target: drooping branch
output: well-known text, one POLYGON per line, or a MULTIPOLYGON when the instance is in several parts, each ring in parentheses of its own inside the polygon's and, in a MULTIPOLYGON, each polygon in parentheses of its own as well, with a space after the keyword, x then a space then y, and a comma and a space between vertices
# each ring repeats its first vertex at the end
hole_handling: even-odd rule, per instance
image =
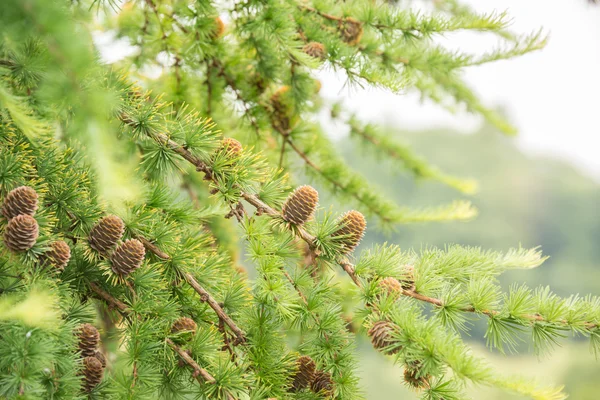
MULTIPOLYGON (((166 144, 185 159, 195 165, 197 170, 204 172, 209 178, 212 176, 211 167, 197 158, 186 149, 175 142, 167 138, 164 134, 156 135, 162 141, 161 143, 166 144)), ((262 213, 267 215, 272 218, 281 219, 281 213, 262 201, 257 195, 247 192, 241 191, 241 197, 262 213)), ((360 280, 356 274, 354 267, 345 256, 339 256, 334 260, 350 277, 357 287, 362 287, 360 280)), ((301 226, 295 226, 290 232, 307 243, 312 250, 316 250, 315 237, 312 235, 301 226)), ((402 295, 432 304, 438 307, 442 307, 444 302, 440 299, 432 298, 411 290, 403 290, 402 295)), ((499 313, 494 311, 483 312, 476 310, 472 307, 463 308, 462 311, 483 314, 492 317, 499 313)), ((532 321, 546 321, 542 316, 537 314, 524 317, 532 321)), ((598 327, 597 323, 587 322, 585 324, 586 329, 592 330, 598 327)), ((559 321, 560 324, 565 326, 569 325, 567 320, 559 321)))

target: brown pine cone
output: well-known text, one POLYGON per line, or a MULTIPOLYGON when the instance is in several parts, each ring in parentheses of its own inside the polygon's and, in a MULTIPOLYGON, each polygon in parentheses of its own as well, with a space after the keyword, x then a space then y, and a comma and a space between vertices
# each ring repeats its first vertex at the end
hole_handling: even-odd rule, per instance
POLYGON ((103 377, 104 369, 100 361, 96 357, 91 356, 83 358, 84 391, 89 392, 94 388, 101 382, 103 377))
POLYGON ((308 356, 300 356, 296 362, 296 372, 294 376, 292 386, 289 391, 295 392, 299 391, 309 386, 313 380, 315 375, 316 365, 312 358, 308 356))
POLYGON ((22 214, 11 219, 6 226, 4 234, 4 242, 6 247, 13 252, 22 252, 31 249, 35 244, 39 235, 39 227, 36 220, 31 215, 22 214))
POLYGON ((178 335, 172 339, 179 344, 183 344, 190 341, 196 333, 197 328, 197 324, 193 319, 186 317, 181 317, 174 322, 171 329, 171 333, 178 335))
POLYGON ((172 333, 189 332, 187 331, 195 332, 197 328, 197 324, 196 323, 193 319, 186 317, 181 317, 174 322, 172 326, 171 331, 172 333))
POLYGON ((102 253, 111 249, 116 245, 123 235, 125 227, 123 221, 119 217, 112 215, 104 217, 97 222, 90 232, 88 239, 91 247, 97 251, 102 253))
POLYGON ((291 118, 293 111, 289 101, 289 93, 290 87, 286 85, 281 87, 271 96, 270 101, 272 107, 271 122, 272 126, 280 133, 285 133, 290 130, 292 125, 291 118))
POLYGON ((79 347, 82 357, 94 357, 98 346, 100 341, 100 336, 98 331, 96 327, 88 323, 80 325, 77 331, 77 336, 79 340, 79 347))
POLYGON ((216 25, 214 30, 212 34, 211 33, 211 38, 216 39, 220 38, 224 33, 225 31, 225 25, 221 18, 220 17, 216 17, 214 21, 216 25))
POLYGON ((303 52, 314 58, 325 59, 326 55, 326 51, 324 46, 322 43, 316 42, 310 42, 303 47, 303 52))
POLYGON ((143 262, 145 254, 145 249, 143 244, 137 239, 129 239, 117 247, 111 256, 112 270, 118 275, 122 277, 127 276, 141 266, 143 262))
POLYGON ((221 145, 218 151, 222 152, 224 151, 230 154, 232 155, 230 156, 236 157, 240 156, 243 150, 243 147, 241 143, 235 139, 227 137, 221 141, 221 145))
POLYGON ((331 378, 331 374, 323 371, 317 371, 311 384, 311 390, 315 393, 321 394, 327 397, 333 395, 334 389, 334 384, 331 378))
POLYGON ((311 219, 318 205, 318 192, 310 186, 306 185, 298 187, 293 193, 291 193, 283 204, 282 213, 283 219, 297 225, 301 225, 311 219))
POLYGON ((51 244, 51 249, 45 253, 45 257, 48 263, 53 266, 60 271, 63 271, 66 266, 70 260, 71 254, 70 248, 66 242, 59 240, 51 244))
POLYGON ((402 285, 398 279, 391 277, 387 277, 380 281, 378 285, 386 295, 391 296, 397 298, 402 292, 402 285))
POLYGON ((340 21, 338 28, 340 32, 342 40, 348 44, 352 46, 358 44, 361 39, 363 34, 363 30, 362 23, 354 18, 350 17, 346 17, 343 21, 340 21))
POLYGON ((101 364, 103 368, 107 368, 106 367, 107 364, 105 355, 100 351, 96 351, 94 355, 94 356, 101 364))
POLYGON ((419 369, 406 368, 404 372, 404 379, 407 384, 412 387, 416 389, 420 389, 428 386, 428 382, 431 377, 428 375, 423 375, 419 374, 419 369))
POLYGON ((339 229, 333 233, 332 237, 338 237, 337 239, 343 246, 342 253, 346 254, 352 252, 357 247, 365 233, 366 227, 366 221, 364 217, 359 211, 351 210, 341 216, 338 222, 339 229))
POLYGON ((383 352, 386 354, 393 354, 397 353, 400 349, 400 347, 397 347, 392 350, 386 350, 386 348, 395 343, 391 335, 394 330, 394 325, 387 321, 378 321, 368 330, 368 335, 371 339, 372 344, 374 348, 383 352))
POLYGON ((2 208, 3 215, 9 220, 19 215, 28 215, 33 216, 38 208, 38 194, 34 189, 28 186, 20 186, 10 191, 5 198, 2 208))

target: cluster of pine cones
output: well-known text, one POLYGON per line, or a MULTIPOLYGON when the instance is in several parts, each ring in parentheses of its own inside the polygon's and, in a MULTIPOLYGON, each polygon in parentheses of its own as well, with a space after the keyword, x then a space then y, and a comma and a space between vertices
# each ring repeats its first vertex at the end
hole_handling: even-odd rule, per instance
MULTIPOLYGON (((318 205, 319 196, 317 191, 310 186, 306 185, 299 187, 292 192, 285 201, 282 208, 282 217, 285 221, 298 226, 302 225, 309 221, 313 217, 318 205)), ((351 253, 358 245, 362 239, 366 230, 366 221, 362 213, 352 210, 342 215, 337 222, 338 228, 331 236, 340 244, 342 253, 345 254, 351 253)))
POLYGON ((121 243, 120 242, 126 227, 120 217, 109 215, 99 220, 90 231, 88 239, 91 248, 103 255, 109 257, 113 272, 120 277, 126 277, 136 270, 142 265, 145 255, 145 248, 142 242, 137 239, 128 239, 121 243))
POLYGON ((98 331, 92 324, 86 323, 79 326, 77 331, 78 343, 80 353, 83 359, 82 364, 82 369, 81 373, 84 378, 84 391, 89 392, 99 384, 102 380, 106 366, 106 359, 103 353, 98 350, 100 342, 100 336, 98 331))
POLYGON ((330 398, 334 393, 334 384, 330 373, 316 369, 316 365, 310 356, 305 355, 298 358, 296 362, 296 372, 293 378, 292 386, 290 388, 290 392, 298 392, 304 389, 309 388, 313 392, 330 398))
MULTIPOLYGON (((8 221, 4 234, 4 244, 11 251, 17 253, 25 252, 34 246, 39 236, 39 226, 34 216, 38 208, 38 194, 34 189, 28 186, 20 186, 10 191, 4 200, 2 207, 2 214, 8 221)), ((64 270, 71 256, 70 248, 66 242, 60 240, 52 243, 49 250, 45 252, 41 259, 42 263, 46 265, 51 265, 60 271, 64 270)))

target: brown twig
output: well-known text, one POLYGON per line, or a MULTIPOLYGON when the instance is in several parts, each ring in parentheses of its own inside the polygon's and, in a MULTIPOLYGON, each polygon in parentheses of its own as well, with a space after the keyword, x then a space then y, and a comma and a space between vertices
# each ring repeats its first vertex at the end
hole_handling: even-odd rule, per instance
MULTIPOLYGON (((214 310, 218 317, 226 323, 235 334, 237 339, 234 344, 242 343, 246 341, 245 333, 242 331, 220 306, 218 302, 199 284, 190 272, 184 274, 185 280, 200 296, 201 301, 205 302, 214 310)), ((165 253, 156 246, 142 236, 137 236, 147 249, 165 261, 170 258, 168 254, 165 253)))
MULTIPOLYGON (((200 383, 205 383, 214 384, 216 381, 214 377, 206 370, 198 365, 192 358, 169 338, 165 338, 166 343, 174 350, 193 371, 192 376, 200 383)), ((90 283, 91 290, 101 299, 110 305, 116 308, 125 316, 129 316, 129 309, 125 304, 102 289, 96 283, 90 283)), ((134 382, 137 375, 137 367, 134 363, 134 382)), ((231 394, 227 393, 227 399, 230 400, 236 400, 231 394)))
POLYGON ((233 331, 236 336, 236 341, 235 339, 234 344, 243 343, 246 341, 246 335, 225 312, 215 299, 200 285, 190 273, 185 273, 184 276, 189 285, 200 295, 200 299, 205 302, 213 309, 220 319, 233 331))
POLYGON ((203 368, 198 365, 188 354, 173 342, 170 338, 166 338, 166 342, 183 360, 187 365, 193 369, 193 375, 199 383, 207 383, 214 384, 216 381, 213 376, 209 373, 203 368))
POLYGON ((99 298, 103 300, 111 306, 119 311, 122 315, 127 316, 129 315, 129 307, 124 303, 118 300, 102 289, 95 283, 89 283, 90 288, 99 298))

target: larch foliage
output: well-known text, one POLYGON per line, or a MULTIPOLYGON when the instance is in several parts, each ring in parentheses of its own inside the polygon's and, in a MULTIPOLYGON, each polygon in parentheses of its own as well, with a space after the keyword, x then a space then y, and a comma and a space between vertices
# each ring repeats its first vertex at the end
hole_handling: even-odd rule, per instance
POLYGON ((560 298, 548 289, 513 285, 506 293, 499 287, 498 276, 508 269, 537 267, 545 260, 538 249, 514 248, 503 253, 456 245, 412 251, 390 243, 358 248, 369 220, 369 229, 400 229, 403 223, 468 220, 478 213, 469 201, 425 205, 416 209, 392 201, 339 154, 326 126, 345 126, 357 144, 418 178, 445 185, 466 196, 476 191, 476 182, 441 171, 413 150, 322 95, 316 71, 333 71, 351 87, 370 87, 401 94, 411 90, 449 110, 461 108, 480 116, 510 136, 515 127, 477 97, 463 77, 466 68, 523 55, 545 47, 545 32, 520 34, 509 31, 510 18, 505 12, 478 13, 454 0, 419 3, 419 8, 409 2, 307 0, 214 2, 195 0, 4 0, 0 9, 0 199, 2 203, 0 269, 0 398, 255 399, 363 399, 355 344, 361 336, 397 366, 397 377, 424 399, 463 399, 466 385, 488 385, 536 399, 563 399, 561 387, 541 387, 527 379, 502 375, 471 351, 462 338, 474 317, 488 322, 485 337, 491 350, 512 351, 529 334, 538 353, 550 350, 567 332, 588 337, 596 354, 600 349, 600 300, 593 296, 560 298), (457 30, 485 35, 501 43, 482 55, 444 48, 437 39, 457 30), (335 204, 328 212, 319 208, 315 186, 335 204))

